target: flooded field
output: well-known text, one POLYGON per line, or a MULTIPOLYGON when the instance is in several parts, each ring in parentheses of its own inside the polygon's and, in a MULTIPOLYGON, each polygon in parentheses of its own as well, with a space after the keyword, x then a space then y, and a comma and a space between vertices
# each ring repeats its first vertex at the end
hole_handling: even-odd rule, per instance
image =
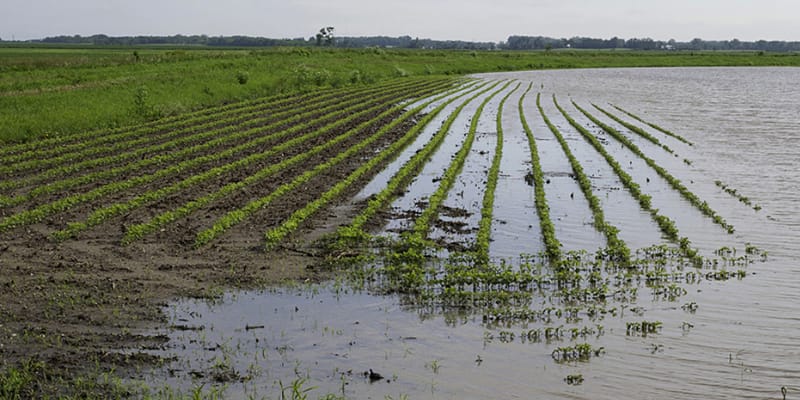
POLYGON ((536 398, 613 399, 630 397, 668 399, 701 398, 763 399, 800 396, 800 352, 796 343, 800 321, 794 300, 800 289, 800 220, 795 207, 800 198, 800 149, 795 144, 800 135, 800 96, 791 84, 800 80, 800 68, 665 68, 550 71, 479 75, 479 83, 431 102, 423 112, 443 107, 412 143, 351 200, 354 205, 374 198, 441 133, 441 144, 430 148, 430 158, 396 190, 387 216, 373 234, 394 239, 411 235, 426 223, 426 209, 439 207, 423 235, 442 246, 427 258, 427 281, 392 281, 392 274, 373 271, 392 263, 377 260, 355 285, 351 279, 258 292, 229 293, 217 302, 187 300, 170 305, 167 347, 153 353, 177 360, 146 379, 151 386, 218 392, 229 398, 461 398, 536 398), (476 283, 486 270, 457 275, 458 263, 445 257, 467 250, 481 254, 482 217, 487 215, 486 194, 495 160, 498 166, 486 251, 496 274, 509 280, 476 283), (551 224, 563 264, 542 255, 548 250, 547 224, 551 224), (543 219, 537 203, 536 166, 541 170, 541 194, 550 219, 543 219), (593 253, 608 246, 615 251, 596 258, 593 253), (635 127, 648 133, 655 141, 633 131, 635 127), (665 225, 679 232, 670 238, 665 225), (649 202, 631 193, 639 189, 649 202))

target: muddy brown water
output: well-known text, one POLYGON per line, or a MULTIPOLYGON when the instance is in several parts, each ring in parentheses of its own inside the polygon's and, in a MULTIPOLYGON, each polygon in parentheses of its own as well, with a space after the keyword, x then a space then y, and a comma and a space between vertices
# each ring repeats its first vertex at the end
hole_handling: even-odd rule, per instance
MULTIPOLYGON (((594 132, 600 131, 570 104, 570 98, 604 122, 617 128, 737 228, 730 236, 684 200, 638 158, 607 136, 608 150, 653 199, 653 205, 675 221, 679 229, 705 256, 722 246, 736 246, 741 252, 749 242, 769 252, 768 260, 747 266, 747 278, 683 284, 686 294, 675 301, 653 295, 642 286, 638 300, 596 322, 585 318, 574 327, 602 325, 602 334, 555 343, 503 340, 502 331, 517 333, 546 325, 535 323, 500 328, 484 325, 479 316, 415 308, 396 296, 375 296, 336 284, 227 294, 220 302, 182 301, 168 307, 172 325, 190 329, 166 330, 171 340, 163 354, 176 356, 169 379, 157 371, 149 381, 152 386, 169 385, 186 389, 214 383, 213 366, 235 374, 217 375, 227 397, 280 398, 281 387, 301 380, 311 399, 330 393, 356 398, 556 398, 587 399, 646 398, 671 399, 700 398, 777 399, 785 386, 788 398, 800 396, 800 316, 796 303, 800 288, 800 217, 796 212, 800 194, 800 146, 800 94, 792 84, 800 81, 799 68, 662 68, 549 71, 478 75, 486 79, 515 79, 535 85, 524 101, 524 111, 537 140, 548 185, 546 191, 557 236, 566 249, 596 250, 605 240, 590 226, 591 216, 557 142, 546 128, 535 106, 535 91, 541 91, 545 113, 560 129, 592 180, 594 192, 601 198, 608 221, 620 228, 620 236, 632 249, 662 242, 656 226, 623 189, 608 166, 555 109, 550 96, 554 93, 571 116, 594 132), (556 363, 550 355, 554 347, 586 342, 605 349, 606 353, 587 362, 556 363), (673 149, 676 156, 634 136, 591 106, 592 102, 643 128, 673 149), (645 126, 611 107, 610 102, 693 141, 692 147, 645 126), (662 321, 662 330, 652 335, 626 335, 627 321, 662 321), (762 207, 758 212, 722 191, 713 181, 720 180, 762 207), (581 375, 584 383, 571 386, 564 381, 568 375, 581 375), (371 369, 384 377, 373 381, 363 374, 371 369), (681 308, 695 302, 696 310, 681 308)), ((542 247, 531 188, 523 179, 531 160, 516 108, 522 89, 510 96, 504 110, 505 147, 496 201, 491 255, 513 261, 520 253, 537 253, 542 247)), ((431 178, 443 171, 469 126, 468 119, 481 99, 476 99, 454 125, 451 137, 402 199, 392 205, 399 210, 410 210, 434 190, 431 178)), ((480 210, 479 197, 454 194, 482 180, 491 158, 475 153, 445 205, 480 210)), ((492 130, 498 101, 493 101, 482 117, 480 132, 492 130)), ((493 136, 480 133, 473 153, 493 148, 493 136)), ((366 190, 380 190, 381 175, 366 190)), ((387 227, 402 227, 402 221, 393 221, 387 227)), ((402 166, 402 156, 388 170, 402 166)))

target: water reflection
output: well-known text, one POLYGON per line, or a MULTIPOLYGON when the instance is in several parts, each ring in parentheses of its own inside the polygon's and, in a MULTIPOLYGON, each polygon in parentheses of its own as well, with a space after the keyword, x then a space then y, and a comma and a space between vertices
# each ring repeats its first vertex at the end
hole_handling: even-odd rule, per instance
MULTIPOLYGON (((690 139, 696 146, 689 146, 663 135, 658 137, 681 155, 677 158, 643 142, 636 143, 738 229, 733 236, 723 232, 684 203, 627 151, 609 146, 617 160, 630 160, 630 174, 654 196, 654 203, 677 222, 682 233, 707 254, 721 246, 734 245, 741 250, 748 241, 770 252, 768 261, 748 267, 746 279, 721 282, 706 279, 680 284, 686 293, 674 300, 642 287, 637 300, 632 304, 610 303, 604 308, 615 309, 592 321, 585 312, 569 324, 562 315, 555 325, 593 328, 595 333, 561 343, 521 340, 524 332, 555 327, 545 321, 493 326, 469 311, 408 308, 400 297, 355 293, 335 287, 228 295, 220 304, 186 301, 171 306, 172 324, 186 329, 169 331, 174 346, 166 352, 180 356, 168 383, 186 387, 209 381, 209 365, 229 369, 227 394, 232 398, 243 396, 278 398, 282 387, 307 378, 307 387, 315 386, 311 399, 331 392, 349 398, 488 398, 509 397, 613 399, 635 396, 645 398, 781 398, 780 387, 788 387, 789 398, 800 393, 800 351, 795 344, 800 321, 794 305, 800 286, 798 263, 800 218, 795 211, 800 195, 796 171, 800 165, 800 148, 793 145, 799 133, 800 95, 785 83, 800 81, 800 68, 664 68, 652 69, 545 71, 488 75, 493 79, 513 78, 545 85, 543 90, 582 104, 618 105, 690 139), (551 355, 553 347, 584 343, 604 348, 606 353, 587 362, 556 363, 551 355), (759 212, 748 207, 714 185, 715 179, 727 183, 763 207, 759 212), (628 322, 661 321, 662 327, 652 335, 627 335, 628 322), (569 385, 565 378, 576 374, 584 377, 581 385, 569 385), (369 369, 385 377, 380 380, 369 380, 369 369)), ((512 221, 511 215, 535 216, 535 209, 506 213, 509 227, 498 227, 505 243, 493 243, 492 252, 497 255, 513 255, 519 248, 537 248, 519 242, 539 239, 530 223, 512 221)), ((595 249, 599 242, 589 225, 556 223, 559 239, 568 247, 595 249)), ((549 172, 568 172, 557 158, 544 157, 558 151, 557 142, 548 140, 546 127, 529 116, 549 172)), ((519 177, 530 158, 525 152, 508 152, 518 159, 505 161, 501 189, 525 184, 519 177)), ((564 213, 580 213, 565 198, 574 190, 547 188, 553 210, 567 203, 564 213)), ((520 144, 517 113, 506 108, 507 142, 520 144)), ((546 308, 548 298, 532 298, 530 309, 546 308)), ((500 196, 531 196, 531 191, 509 189, 500 196)), ((552 175, 561 189, 572 180, 568 175, 552 175)), ((620 229, 639 222, 626 222, 625 213, 617 213, 620 229)), ((582 155, 600 161, 587 148, 582 155)))

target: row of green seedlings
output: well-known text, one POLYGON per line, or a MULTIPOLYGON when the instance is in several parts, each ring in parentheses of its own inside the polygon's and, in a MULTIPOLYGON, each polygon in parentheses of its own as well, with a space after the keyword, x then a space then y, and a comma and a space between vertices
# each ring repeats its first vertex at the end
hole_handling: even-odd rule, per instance
MULTIPOLYGON (((371 198, 364 210, 356 216, 348 226, 340 228, 337 232, 335 248, 351 248, 367 239, 369 235, 362 230, 367 221, 394 199, 401 188, 408 184, 412 178, 418 174, 429 159, 441 145, 455 120, 464 108, 474 100, 488 92, 494 90, 501 82, 497 82, 480 91, 461 103, 448 117, 424 147, 415 153, 395 174, 381 191, 371 198)), ((380 271, 383 278, 390 291, 419 293, 429 277, 425 264, 426 260, 426 253, 432 246, 422 235, 406 234, 402 240, 390 248, 384 268, 380 271)), ((503 88, 494 92, 493 96, 511 83, 507 83, 503 88)))
POLYGON ((414 222, 413 229, 411 235, 416 237, 412 242, 418 241, 416 239, 426 239, 432 223, 437 218, 440 206, 445 200, 449 191, 463 168, 465 161, 471 150, 477 132, 478 122, 487 103, 499 93, 507 88, 512 82, 507 82, 501 89, 490 94, 483 100, 477 108, 472 117, 468 133, 461 146, 448 167, 440 179, 438 188, 430 196, 428 200, 428 205, 414 222))
POLYGON ((165 117, 135 125, 110 128, 101 128, 42 138, 35 142, 26 142, 10 145, 0 149, 0 155, 17 154, 36 150, 39 146, 63 146, 73 142, 79 142, 89 139, 104 137, 133 129, 150 130, 160 126, 171 128, 178 126, 185 120, 223 112, 266 102, 295 99, 308 96, 304 94, 279 95, 231 103, 222 105, 203 108, 199 110, 172 116, 165 117))
POLYGON ((587 261, 587 257, 573 258, 570 252, 556 262, 549 260, 550 269, 544 273, 542 264, 528 262, 515 266, 508 264, 488 264, 475 259, 472 255, 451 256, 440 270, 429 270, 404 264, 409 258, 388 256, 384 272, 388 278, 384 284, 389 285, 390 292, 398 282, 406 284, 401 291, 413 286, 419 296, 413 301, 424 304, 484 310, 483 319, 486 324, 506 324, 516 322, 549 321, 553 315, 560 318, 563 311, 568 322, 577 316, 578 308, 603 303, 609 296, 609 279, 601 277, 599 264, 606 262, 596 258, 587 261), (540 298, 560 299, 569 308, 533 310, 527 308, 534 295, 540 298))
MULTIPOLYGON (((182 129, 171 130, 159 137, 136 135, 132 141, 119 141, 110 147, 101 145, 92 147, 78 153, 60 152, 61 156, 48 159, 32 160, 26 163, 8 164, 7 169, 20 170, 34 168, 40 170, 49 166, 62 164, 60 167, 43 171, 21 180, 12 182, 3 182, 0 187, 4 188, 35 184, 49 178, 61 178, 66 174, 110 164, 117 165, 126 160, 138 160, 151 153, 181 149, 186 145, 210 138, 215 139, 222 135, 250 128, 250 133, 258 133, 280 125, 281 120, 296 114, 296 121, 300 121, 298 115, 306 118, 318 115, 325 115, 326 111, 335 110, 338 103, 339 107, 346 103, 353 104, 359 100, 363 100, 363 96, 372 93, 377 93, 383 90, 388 91, 388 87, 341 96, 333 96, 319 100, 315 99, 302 107, 297 107, 292 103, 282 108, 271 109, 269 115, 265 115, 266 109, 261 109, 248 114, 249 118, 242 122, 241 115, 228 119, 218 119, 206 124, 188 126, 182 129), (76 162, 92 155, 101 154, 107 155, 122 150, 128 150, 140 144, 149 145, 132 151, 126 151, 121 154, 76 162), (69 166, 62 165, 64 160, 70 160, 69 166), (152 144, 160 140, 167 140, 160 144, 152 144), (275 123, 265 126, 270 120, 275 123)), ((182 154, 193 154, 183 150, 182 154)), ((153 161, 143 165, 152 165, 153 161)))
MULTIPOLYGON (((396 156, 414 140, 430 121, 434 118, 448 105, 460 97, 470 92, 465 92, 442 103, 426 115, 406 132, 401 138, 372 157, 358 168, 319 197, 302 208, 297 210, 286 220, 281 224, 265 233, 266 246, 268 250, 274 248, 287 236, 298 228, 308 218, 333 200, 341 196, 344 192, 369 173, 375 170, 386 161, 396 156)), ((388 131, 394 128, 404 121, 408 120, 418 114, 425 108, 451 94, 447 93, 442 96, 432 99, 409 111, 391 123, 381 128, 381 131, 388 131)), ((342 153, 342 159, 351 155, 342 153)), ((358 149, 353 149, 352 154, 358 149)))
MULTIPOLYGON (((176 220, 187 216, 202 207, 274 175, 291 166, 297 165, 315 155, 334 148, 360 132, 388 117, 395 115, 402 111, 404 105, 398 105, 381 112, 387 105, 379 105, 361 113, 355 114, 313 131, 308 134, 318 136, 344 126, 364 115, 374 115, 377 111, 379 114, 332 139, 294 156, 266 166, 243 180, 227 184, 213 192, 192 200, 177 208, 158 215, 146 222, 130 226, 123 238, 123 243, 127 244, 137 240, 176 220)), ((279 196, 286 194, 311 178, 310 172, 306 171, 290 183, 282 185, 265 198, 251 202, 246 207, 227 214, 210 230, 202 232, 196 239, 196 245, 200 246, 211 240, 218 234, 246 218, 250 214, 279 196)), ((189 180, 212 179, 219 175, 218 171, 210 170, 196 177, 192 177, 171 187, 160 190, 160 192, 184 189, 185 184, 193 184, 189 180)), ((249 157, 254 159, 281 154, 287 146, 297 146, 302 136, 291 140, 265 153, 259 153, 249 157)), ((229 169, 252 164, 254 161, 243 159, 231 164, 229 169)), ((157 193, 161 198, 166 194, 157 193)))
POLYGON ((661 143, 658 138, 655 137, 643 129, 637 126, 627 122, 623 120, 617 116, 608 111, 593 103, 591 105, 613 120, 626 128, 642 137, 671 154, 675 154, 673 150, 665 144, 661 143))
MULTIPOLYGON (((285 126, 295 126, 295 130, 305 127, 310 127, 315 123, 334 120, 354 111, 363 103, 363 94, 381 94, 385 97, 397 93, 395 90, 383 92, 383 87, 370 92, 352 96, 348 102, 335 99, 320 103, 316 102, 267 117, 258 119, 258 123, 253 123, 251 129, 242 130, 243 126, 231 125, 218 129, 115 155, 59 166, 23 180, 0 182, 0 187, 4 188, 35 184, 49 178, 60 178, 60 180, 36 188, 27 194, 0 200, 0 205, 15 205, 40 195, 53 193, 75 186, 130 173, 152 165, 162 165, 205 150, 217 148, 228 143, 244 140, 254 137, 258 139, 257 145, 272 137, 263 133, 285 126), (119 165, 110 169, 87 174, 81 177, 67 180, 63 179, 66 175, 85 169, 108 164, 119 165), (213 140, 183 149, 185 144, 210 138, 213 140), (148 158, 142 158, 146 153, 167 152, 148 158), (124 161, 131 159, 136 160, 128 165, 120 165, 124 161), (273 122, 265 126, 258 126, 271 119, 273 122)), ((411 93, 420 87, 409 88, 397 88, 411 93)))
MULTIPOLYGON (((599 199, 592 191, 592 187, 591 182, 584 172, 580 163, 572 153, 568 144, 557 128, 549 119, 546 115, 540 101, 541 94, 537 94, 537 106, 543 119, 560 144, 571 165, 579 185, 584 195, 588 201, 594 217, 594 225, 597 230, 605 234, 607 241, 607 256, 613 260, 617 261, 624 265, 630 265, 630 250, 624 242, 616 236, 620 230, 605 221, 601 203, 599 199)), ((552 100, 556 103, 555 94, 552 100)))
POLYGON ((170 129, 182 126, 185 120, 198 119, 216 113, 223 113, 242 107, 254 105, 258 102, 269 102, 290 101, 294 98, 300 98, 300 95, 279 95, 259 99, 232 103, 221 106, 209 107, 196 111, 154 120, 141 124, 111 128, 100 128, 66 134, 59 134, 55 136, 46 136, 33 141, 6 145, 0 149, 0 158, 13 157, 32 158, 38 156, 37 151, 43 147, 48 149, 57 147, 76 148, 82 148, 85 141, 93 145, 104 143, 112 140, 117 134, 129 132, 149 133, 164 129, 170 129))
POLYGON ((681 136, 657 125, 653 123, 646 121, 640 117, 616 105, 611 104, 613 107, 638 121, 647 125, 653 128, 686 144, 690 146, 694 146, 694 144, 681 136))
MULTIPOLYGON (((364 225, 379 211, 388 205, 407 184, 419 173, 430 158, 440 147, 454 122, 465 107, 479 97, 496 88, 501 82, 496 82, 479 91, 464 101, 453 110, 425 145, 403 164, 382 190, 371 198, 366 207, 353 219, 349 225, 338 229, 331 247, 334 252, 349 251, 366 243, 373 246, 387 241, 379 237, 373 238, 363 230, 364 225)), ((355 281, 368 283, 374 281, 376 275, 380 275, 382 280, 381 291, 418 294, 422 292, 429 275, 424 266, 426 254, 431 244, 424 240, 413 242, 414 238, 408 235, 403 241, 388 243, 388 255, 384 255, 384 268, 380 269, 372 267, 350 269, 355 281)), ((377 257, 358 257, 357 262, 376 258, 377 257)), ((338 256, 334 258, 337 264, 341 263, 338 256)))
MULTIPOLYGON (((157 138, 164 139, 178 136, 184 133, 199 130, 206 130, 211 128, 234 124, 238 121, 253 122, 254 117, 269 111, 292 108, 293 104, 303 101, 300 95, 296 98, 283 98, 270 101, 252 104, 248 106, 200 116, 185 117, 178 122, 154 125, 146 127, 130 127, 117 133, 105 135, 96 135, 76 143, 61 145, 50 144, 45 148, 39 148, 1 158, 4 165, 12 165, 18 170, 30 168, 33 162, 21 163, 21 161, 34 158, 44 162, 47 157, 58 155, 62 158, 67 155, 71 155, 72 160, 96 153, 91 150, 99 148, 105 151, 112 151, 116 149, 124 149, 123 145, 134 146, 140 143, 149 143, 157 138), (153 135, 159 132, 163 135, 153 135)), ((338 93, 331 93, 314 98, 308 98, 305 102, 312 100, 335 99, 348 93, 343 91, 338 93)), ((42 164, 32 167, 41 168, 42 164)))
POLYGON ((721 180, 716 180, 715 185, 744 204, 751 207, 756 211, 760 211, 762 208, 759 204, 754 204, 748 197, 743 195, 737 191, 737 189, 731 187, 725 184, 721 180))
POLYGON ((347 226, 339 228, 336 233, 337 239, 336 247, 345 248, 352 247, 362 242, 368 236, 363 229, 365 224, 381 210, 386 207, 409 182, 420 173, 422 168, 443 142, 450 128, 465 106, 478 97, 495 88, 500 83, 497 82, 480 90, 459 105, 447 118, 425 146, 417 152, 399 169, 382 190, 371 198, 364 209, 347 226))
MULTIPOLYGON (((250 142, 221 152, 183 161, 152 173, 106 184, 84 193, 79 193, 67 196, 53 202, 34 207, 8 217, 0 221, 0 233, 25 225, 37 222, 50 215, 67 210, 77 205, 89 202, 110 194, 134 188, 167 177, 180 174, 193 168, 207 163, 223 160, 257 144, 250 142)), ((266 157, 276 155, 281 151, 300 144, 329 130, 342 126, 356 118, 378 111, 399 100, 395 97, 384 99, 384 103, 376 105, 369 109, 339 120, 317 130, 313 130, 309 133, 292 139, 263 153, 256 153, 220 168, 230 170, 249 165, 266 157)), ((128 204, 137 206, 161 197, 187 183, 169 186, 162 191, 150 192, 139 196, 128 204)), ((289 137, 307 126, 295 126, 275 134, 281 137, 289 137)), ((118 215, 123 211, 113 209, 122 206, 114 205, 105 208, 101 213, 109 212, 113 215, 118 215)), ((201 181, 212 178, 218 175, 202 174, 203 178, 194 178, 201 181)), ((190 177, 183 182, 191 180, 194 185, 194 179, 190 177)), ((213 172, 225 172, 220 169, 213 172)), ((358 104, 353 109, 358 109, 358 104)))
POLYGON ((535 138, 531 129, 528 124, 524 113, 523 104, 525 96, 529 93, 532 84, 530 84, 519 100, 518 105, 520 120, 527 137, 531 155, 532 171, 531 175, 534 187, 534 202, 540 222, 542 236, 545 247, 545 253, 551 259, 556 260, 560 258, 561 252, 561 245, 556 236, 554 225, 550 217, 549 208, 545 195, 544 185, 545 181, 540 158, 535 138))
MULTIPOLYGON (((234 114, 253 107, 264 107, 273 104, 282 104, 312 100, 320 96, 325 97, 338 95, 346 92, 350 89, 326 89, 311 93, 285 94, 235 102, 223 105, 204 108, 196 111, 163 118, 133 126, 126 126, 110 129, 104 128, 38 139, 37 141, 5 146, 0 149, 0 156, 15 154, 27 154, 27 157, 38 157, 37 152, 43 148, 54 148, 75 146, 80 149, 85 142, 93 145, 110 142, 117 139, 117 134, 122 133, 132 132, 138 135, 174 129, 187 125, 194 125, 201 121, 215 120, 222 116, 234 114)), ((385 83, 391 85, 402 80, 396 80, 385 83)))
POLYGON ((488 262, 489 258, 489 251, 492 221, 496 188, 497 186, 503 151, 503 130, 502 126, 503 108, 506 101, 521 85, 519 82, 516 87, 507 93, 501 100, 497 108, 496 121, 496 141, 495 150, 490 168, 488 174, 486 186, 482 203, 481 218, 479 222, 479 228, 476 237, 475 251, 479 259, 483 262, 488 262))
POLYGON ((714 251, 715 255, 722 257, 723 264, 732 266, 739 265, 745 266, 754 262, 757 257, 763 262, 767 260, 768 254, 766 251, 748 242, 745 245, 744 255, 737 256, 737 248, 725 246, 714 251))
MULTIPOLYGON (((418 127, 413 127, 400 139, 385 149, 377 156, 372 157, 370 161, 362 165, 343 180, 339 182, 317 199, 307 204, 302 208, 297 210, 286 220, 281 224, 265 233, 266 244, 267 250, 276 247, 283 238, 295 230, 306 219, 323 206, 338 196, 359 179, 382 162, 388 157, 393 155, 415 138, 424 126, 449 103, 469 92, 479 87, 474 87, 453 98, 430 113, 430 118, 425 117, 418 123, 418 127)), ((264 207, 280 195, 293 189, 337 163, 355 154, 378 137, 411 117, 432 103, 453 94, 451 91, 425 103, 402 116, 390 124, 383 127, 369 141, 340 154, 329 162, 318 166, 283 185, 267 196, 255 200, 241 208, 233 211, 220 218, 212 227, 199 233, 196 240, 196 245, 201 246, 209 242, 234 225, 240 222, 258 209, 264 207)))
MULTIPOLYGON (((685 256, 697 265, 702 265, 703 261, 702 257, 698 255, 697 250, 691 247, 689 239, 684 237, 680 237, 679 232, 673 220, 663 215, 659 214, 659 210, 652 207, 651 200, 651 196, 647 195, 642 192, 640 187, 633 179, 605 148, 600 141, 583 126, 576 121, 556 102, 556 106, 567 121, 581 134, 583 138, 593 146, 597 152, 601 154, 606 161, 632 196, 637 200, 641 208, 649 213, 660 229, 663 234, 672 242, 678 244, 685 256)), ((574 101, 573 105, 580 110, 582 110, 574 101)))
POLYGON ((552 317, 562 318, 562 313, 568 322, 577 318, 578 308, 596 304, 602 304, 609 296, 609 278, 602 277, 601 270, 602 259, 590 259, 582 256, 572 257, 580 252, 567 252, 560 260, 553 260, 544 255, 540 259, 546 261, 551 268, 546 272, 542 270, 542 264, 527 261, 515 267, 502 263, 498 265, 488 265, 463 261, 446 264, 443 273, 429 280, 437 286, 444 289, 441 297, 447 300, 446 304, 454 306, 481 306, 476 300, 484 300, 485 296, 476 296, 475 293, 486 294, 492 308, 483 315, 485 324, 503 324, 540 321, 549 322, 552 317), (525 305, 521 308, 498 307, 500 303, 492 300, 492 295, 522 300, 533 295, 543 298, 558 299, 568 307, 564 309, 546 308, 539 310, 531 310, 525 305))
MULTIPOLYGON (((441 288, 441 281, 433 278, 437 273, 426 262, 426 253, 435 247, 427 238, 431 225, 436 218, 440 207, 461 171, 474 142, 480 117, 489 101, 508 87, 513 82, 507 82, 504 86, 485 97, 473 114, 467 135, 445 171, 439 180, 439 185, 429 198, 428 205, 414 221, 412 230, 403 234, 399 249, 393 253, 393 258, 384 268, 384 274, 395 282, 394 286, 404 291, 415 291, 426 287, 426 293, 432 300, 441 301, 447 305, 460 304, 468 301, 475 305, 496 301, 520 301, 529 301, 529 294, 518 291, 496 291, 486 288, 479 290, 465 291, 445 286, 441 288), (440 296, 434 293, 441 290, 440 296)), ((473 253, 468 260, 459 260, 455 265, 479 269, 492 268, 485 260, 477 259, 473 253)), ((495 271, 485 275, 494 278, 499 276, 495 271)))
POLYGON ((660 271, 650 271, 638 280, 644 280, 645 284, 652 289, 655 295, 660 295, 663 290, 683 294, 687 293, 676 286, 678 284, 698 284, 704 280, 709 281, 725 281, 733 278, 740 279, 744 279, 747 274, 745 269, 740 268, 736 270, 718 269, 704 272, 702 271, 676 271, 672 272, 660 271))
MULTIPOLYGON (((201 174, 195 175, 173 185, 154 191, 150 191, 140 195, 126 203, 107 206, 92 213, 86 223, 80 223, 72 224, 67 230, 56 233, 56 238, 65 239, 87 228, 98 224, 109 218, 116 216, 147 203, 157 200, 175 192, 219 176, 221 174, 238 168, 242 168, 291 148, 299 145, 312 138, 344 125, 358 117, 367 115, 380 109, 386 105, 377 105, 370 109, 339 120, 310 133, 292 139, 267 151, 255 154, 225 165, 213 168, 201 174)), ((77 200, 89 201, 102 195, 138 185, 173 173, 177 174, 197 165, 204 163, 223 159, 234 154, 245 146, 252 147, 262 141, 258 139, 255 144, 247 144, 219 153, 180 163, 176 165, 151 175, 104 186, 82 195, 77 200)), ((46 211, 55 212, 65 205, 63 200, 43 209, 38 208, 22 215, 38 217, 38 213, 46 211)), ((296 126, 280 133, 280 137, 288 136, 300 130, 304 126, 296 126)), ((387 104, 391 103, 394 99, 385 99, 387 104)), ((0 232, 6 225, 0 223, 0 232)), ((72 200, 77 196, 70 196, 66 200, 72 200)))
POLYGON ((543 278, 536 265, 524 264, 517 267, 503 263, 487 263, 480 259, 476 259, 473 255, 461 255, 450 257, 437 272, 427 278, 427 285, 435 289, 436 298, 428 299, 450 307, 475 307, 480 308, 519 305, 527 306, 535 292, 539 292, 540 282, 543 278))
POLYGON ((726 230, 731 235, 735 230, 733 226, 729 224, 706 203, 691 191, 665 169, 657 164, 652 158, 648 157, 632 142, 617 130, 600 121, 596 118, 573 102, 576 108, 580 111, 595 124, 624 145, 632 152, 643 160, 652 168, 686 199, 705 215, 709 217, 716 223, 726 230))
MULTIPOLYGON (((743 265, 737 265, 738 270, 728 270, 726 265, 720 266, 715 264, 709 267, 713 269, 705 272, 698 270, 682 271, 684 270, 669 271, 663 268, 650 270, 644 268, 635 274, 628 274, 619 272, 611 276, 610 285, 616 287, 643 283, 648 287, 652 289, 656 295, 665 287, 672 286, 679 284, 698 284, 704 280, 711 281, 722 281, 734 278, 742 279, 746 277, 746 271, 743 265)), ((639 260, 641 266, 644 260, 639 260)))
POLYGON ((704 280, 709 281, 725 281, 731 279, 743 279, 747 276, 747 272, 741 264, 737 270, 729 270, 726 265, 720 266, 713 262, 712 270, 704 272, 699 270, 691 271, 676 271, 672 272, 656 271, 651 271, 645 274, 638 281, 644 280, 647 286, 653 289, 656 296, 665 288, 672 292, 681 292, 685 295, 685 291, 678 288, 677 284, 681 283, 686 284, 697 284, 704 280))
MULTIPOLYGON (((518 324, 543 323, 548 325, 553 324, 555 320, 563 320, 567 323, 576 324, 587 318, 592 321, 602 320, 609 311, 604 308, 602 303, 594 304, 566 305, 559 307, 552 306, 535 309, 529 307, 519 308, 500 306, 495 305, 483 311, 482 320, 483 324, 488 327, 504 326, 508 327, 518 324)), ((556 286, 545 289, 540 286, 530 286, 522 289, 532 291, 536 297, 546 298, 556 286)), ((545 275, 544 279, 551 280, 545 275)))
POLYGON ((484 332, 484 343, 490 343, 496 340, 502 343, 511 343, 518 340, 522 343, 550 343, 567 341, 586 340, 590 338, 597 339, 605 333, 602 325, 589 326, 566 328, 562 325, 557 327, 536 328, 534 329, 524 330, 519 333, 509 330, 500 330, 496 334, 489 331, 484 332))
POLYGON ((504 264, 487 266, 476 263, 472 264, 462 261, 445 264, 443 274, 428 278, 430 282, 445 289, 439 295, 441 304, 463 308, 467 306, 479 307, 485 326, 509 326, 520 323, 542 322, 550 324, 554 318, 563 318, 569 323, 578 323, 583 317, 593 320, 602 319, 607 312, 614 314, 614 310, 603 307, 610 298, 619 302, 636 301, 636 288, 631 286, 644 283, 653 289, 654 296, 662 296, 668 293, 671 301, 687 292, 674 283, 682 281, 680 273, 668 274, 664 267, 671 259, 680 260, 680 254, 674 252, 664 253, 667 258, 659 259, 651 257, 635 261, 635 265, 647 265, 657 272, 648 271, 648 268, 619 270, 610 262, 582 252, 568 252, 564 257, 565 264, 554 267, 551 262, 547 272, 543 271, 543 264, 523 264, 515 268, 504 264), (550 301, 559 300, 564 308, 548 307, 540 309, 531 309, 528 304, 518 303, 527 297, 523 295, 510 296, 503 292, 530 294, 550 301), (501 294, 496 301, 483 302, 485 296, 476 297, 480 302, 468 297, 475 292, 492 295, 501 294), (613 269, 618 271, 612 278, 603 278, 602 269, 613 269), (448 289, 459 295, 461 302, 444 301, 451 295, 448 289), (609 285, 614 287, 613 295, 609 294, 609 285), (515 299, 516 305, 505 301, 515 299), (590 296, 583 293, 595 293, 590 296))
POLYGON ((551 354, 552 358, 558 363, 581 362, 585 362, 594 357, 598 357, 606 353, 604 347, 594 347, 588 343, 582 343, 571 346, 566 346, 555 349, 551 354))
MULTIPOLYGON (((236 127, 227 128, 222 131, 212 132, 209 135, 213 140, 174 152, 169 152, 150 158, 143 158, 130 164, 99 171, 72 178, 59 180, 36 188, 24 195, 4 198, 0 195, 0 206, 16 205, 41 195, 55 193, 65 189, 121 175, 130 175, 137 170, 153 165, 168 165, 189 155, 209 150, 220 149, 229 143, 244 142, 231 148, 224 150, 220 156, 228 157, 266 144, 319 125, 328 121, 339 121, 343 116, 351 115, 363 107, 363 99, 326 106, 327 114, 317 118, 311 118, 307 113, 314 109, 314 105, 308 106, 304 113, 287 118, 279 120, 265 127, 257 127, 249 130, 237 132, 236 127), (289 125, 289 128, 267 134, 265 132, 289 125), (233 133, 226 135, 222 135, 223 131, 233 133), (338 107, 347 107, 342 110, 338 107)), ((67 170, 74 170, 74 166, 67 166, 51 171, 57 176, 67 175, 67 170)), ((391 92, 372 99, 376 102, 392 98, 400 92, 391 92)), ((125 153, 105 158, 119 165, 121 158, 128 158, 125 153)), ((421 88, 407 88, 403 93, 412 93, 421 88)), ((201 156, 194 160, 202 163, 206 156, 201 156)), ((425 90, 435 90, 433 87, 425 90)))
MULTIPOLYGON (((672 154, 674 154, 676 158, 678 155, 673 152, 673 150, 643 129, 625 121, 608 111, 595 104, 591 104, 597 109, 609 117, 629 130, 637 134, 658 146, 662 147, 666 151, 672 154)), ((694 163, 690 160, 684 157, 683 162, 690 166, 694 163)))
POLYGON ((626 335, 631 336, 641 336, 645 337, 649 334, 654 334, 658 332, 662 327, 663 323, 659 321, 643 321, 639 322, 626 322, 626 335))

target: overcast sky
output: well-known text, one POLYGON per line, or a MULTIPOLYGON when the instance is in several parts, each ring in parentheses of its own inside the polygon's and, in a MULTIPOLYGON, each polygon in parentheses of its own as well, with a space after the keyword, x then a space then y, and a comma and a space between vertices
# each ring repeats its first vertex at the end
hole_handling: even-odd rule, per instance
POLYGON ((709 40, 739 39, 744 40, 800 40, 800 1, 796 0, 393 0, 135 0, 0 0, 0 38, 21 40, 60 35, 88 35, 100 33, 112 36, 193 34, 261 36, 275 38, 310 37, 324 26, 334 26, 336 36, 408 35, 412 37, 477 41, 505 41, 509 35, 568 37, 575 36, 668 39, 687 41, 697 37, 709 40))

